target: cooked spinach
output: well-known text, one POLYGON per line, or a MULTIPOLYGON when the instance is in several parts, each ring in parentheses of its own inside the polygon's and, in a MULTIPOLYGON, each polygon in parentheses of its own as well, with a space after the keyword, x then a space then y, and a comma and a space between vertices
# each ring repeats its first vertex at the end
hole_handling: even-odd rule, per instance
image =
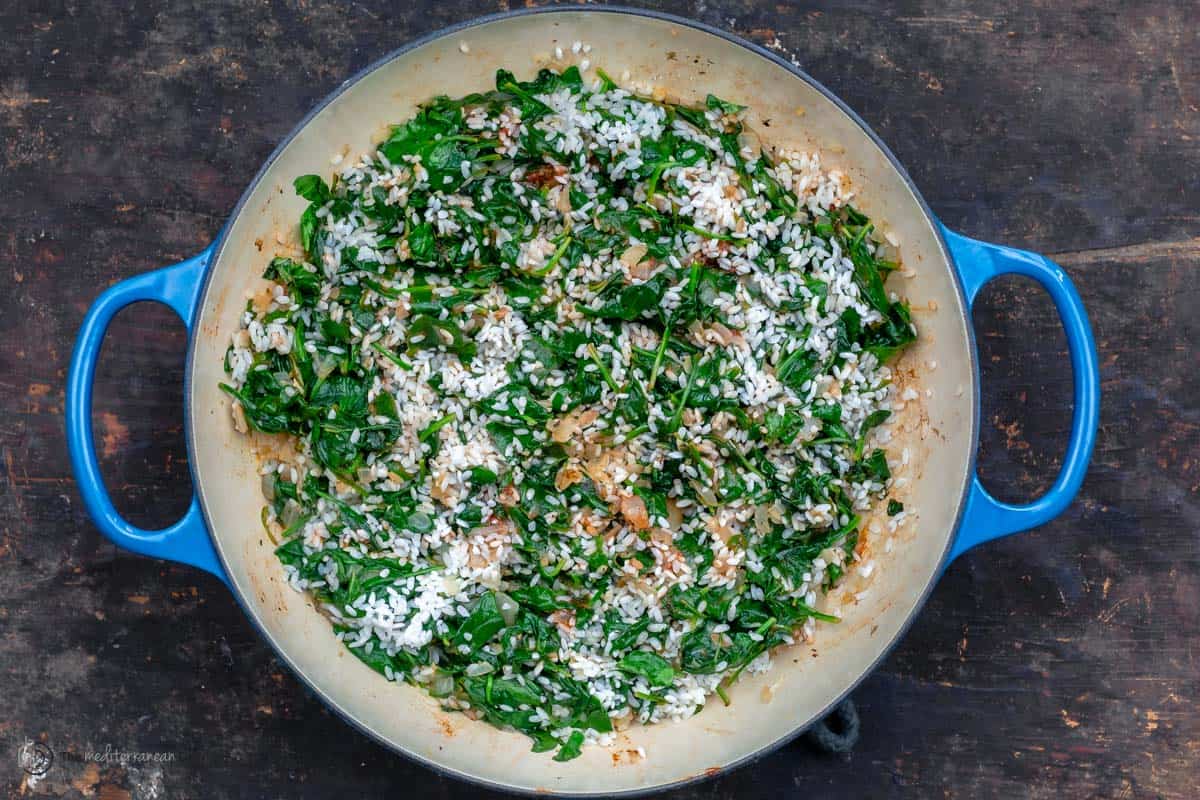
MULTIPOLYGON (((815 161, 749 146, 743 106, 709 94, 699 106, 680 105, 622 90, 606 73, 569 68, 522 79, 501 69, 492 89, 460 98, 436 97, 330 181, 315 173, 296 178, 293 190, 307 203, 299 219, 299 245, 271 259, 263 274, 272 291, 250 302, 224 362, 236 420, 257 432, 282 436, 294 452, 264 467, 265 521, 290 582, 309 592, 353 655, 388 678, 419 684, 446 706, 528 734, 535 750, 568 761, 625 715, 647 722, 695 711, 678 698, 714 691, 765 663, 766 653, 837 617, 819 610, 820 594, 838 582, 854 559, 867 506, 892 491, 892 473, 877 429, 890 421, 888 361, 917 337, 909 307, 886 288, 897 261, 866 216, 848 204, 815 161)), ((892 497, 886 513, 897 517, 905 506, 892 497)))

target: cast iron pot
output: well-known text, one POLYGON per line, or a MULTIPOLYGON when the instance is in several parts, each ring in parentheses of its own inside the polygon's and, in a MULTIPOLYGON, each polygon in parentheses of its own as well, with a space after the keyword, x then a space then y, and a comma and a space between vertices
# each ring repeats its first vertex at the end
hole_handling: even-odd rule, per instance
POLYGON ((329 96, 282 142, 250 184, 213 246, 184 262, 120 282, 102 294, 86 315, 70 367, 66 409, 71 460, 86 505, 98 528, 117 544, 138 553, 193 564, 222 578, 272 647, 322 700, 355 726, 397 751, 458 777, 516 791, 608 796, 660 789, 732 768, 785 743, 829 712, 881 660, 907 628, 947 563, 973 545, 1045 523, 1067 507, 1083 479, 1097 427, 1099 391, 1096 349, 1081 300, 1062 269, 1039 255, 972 240, 948 231, 936 220, 901 166, 865 123, 824 87, 780 57, 719 30, 667 15, 612 8, 570 8, 503 14, 463 24, 412 43, 366 69, 329 96), (591 59, 616 77, 627 71, 686 101, 702 100, 708 92, 751 107, 749 123, 774 143, 818 148, 853 180, 859 207, 899 238, 904 262, 915 274, 893 274, 888 287, 912 299, 921 338, 897 367, 904 383, 920 395, 901 415, 895 447, 910 449, 906 502, 917 516, 889 554, 875 543, 877 567, 865 595, 844 610, 842 624, 822 626, 814 646, 801 645, 779 654, 771 671, 736 683, 729 706, 714 702, 688 721, 629 729, 611 749, 588 748, 581 758, 563 764, 530 752, 528 738, 439 710, 437 702, 411 686, 390 683, 347 652, 305 596, 290 590, 258 520, 262 503, 253 440, 232 430, 227 401, 219 390, 223 357, 249 290, 257 290, 278 234, 292 237, 303 203, 290 188, 295 175, 329 171, 331 154, 362 152, 437 93, 457 96, 489 87, 501 66, 526 78, 557 45, 567 50, 576 39, 593 44, 591 59), (974 473, 979 414, 979 376, 970 305, 985 282, 1008 272, 1032 277, 1050 294, 1065 328, 1074 380, 1073 424, 1062 470, 1050 492, 1028 505, 1008 505, 989 496, 974 473), (90 414, 94 370, 105 330, 117 310, 144 299, 167 304, 183 319, 189 332, 185 392, 185 426, 195 495, 184 518, 162 531, 141 530, 122 519, 108 496, 97 464, 90 414), (627 753, 644 747, 645 760, 627 753))

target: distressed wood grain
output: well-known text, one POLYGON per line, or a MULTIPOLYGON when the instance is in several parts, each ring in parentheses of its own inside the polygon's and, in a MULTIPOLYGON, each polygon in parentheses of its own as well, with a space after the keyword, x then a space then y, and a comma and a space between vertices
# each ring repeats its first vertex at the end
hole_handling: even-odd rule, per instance
MULTIPOLYGON (((1200 772, 1200 383, 1195 346, 1200 336, 1200 47, 1195 4, 1184 0, 1035 2, 768 3, 698 0, 650 4, 734 31, 793 58, 860 112, 894 149, 944 222, 968 234, 1053 254, 1075 280, 1091 313, 1102 357, 1103 417, 1094 463, 1078 500, 1061 518, 1037 531, 989 544, 952 565, 903 643, 856 694, 864 719, 862 743, 846 758, 825 757, 798 743, 726 777, 674 793, 676 798, 869 797, 1193 798, 1200 772)), ((312 105, 370 60, 419 35, 509 3, 322 1, 69 3, 15 0, 0 14, 0 182, 6 207, 0 241, 0 577, 0 794, 7 797, 212 798, 406 794, 466 798, 487 795, 389 754, 333 717, 273 657, 215 578, 115 551, 87 520, 70 476, 61 424, 65 370, 78 323, 97 292, 119 279, 191 255, 211 241, 262 159, 312 105), (15 751, 28 737, 52 747, 56 764, 40 783, 31 783, 17 766, 15 751), (113 751, 169 753, 171 761, 124 765, 92 756, 113 751)), ((1029 282, 1007 279, 987 288, 975 311, 985 389, 980 471, 995 493, 1013 501, 1035 495, 1052 482, 1067 436, 1070 387, 1064 340, 1048 300, 1029 282)), ((182 435, 183 326, 162 308, 138 307, 121 314, 106 344, 97 380, 96 432, 109 485, 121 510, 143 526, 167 524, 185 508, 190 491, 182 435)))

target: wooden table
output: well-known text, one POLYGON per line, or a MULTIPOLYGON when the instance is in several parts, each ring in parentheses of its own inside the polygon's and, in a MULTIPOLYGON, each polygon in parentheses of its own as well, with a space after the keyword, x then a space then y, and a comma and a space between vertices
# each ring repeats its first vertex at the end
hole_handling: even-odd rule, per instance
MULTIPOLYGON (((805 797, 1193 798, 1200 783, 1200 384, 1196 346, 1200 298, 1200 12, 1191 0, 1068 2, 925 2, 792 5, 700 0, 654 4, 781 47, 864 116, 904 162, 937 214, 955 230, 1055 255, 1076 281, 1092 316, 1103 362, 1103 418, 1092 470, 1076 503, 1058 520, 1033 533, 986 545, 951 566, 906 639, 858 692, 864 737, 852 756, 828 758, 799 743, 719 780, 679 791, 676 798, 805 797)), ((40 794, 106 798, 421 796, 475 798, 485 794, 394 756, 347 727, 307 693, 262 643, 220 582, 199 572, 120 553, 90 525, 70 477, 62 430, 64 372, 81 315, 100 290, 119 279, 181 259, 210 243, 260 162, 313 104, 365 64, 416 36, 491 9, 464 0, 411 2, 38 3, 18 0, 0 9, 0 332, 0 785, 9 797, 40 794), (27 738, 49 746, 56 762, 41 783, 30 784, 14 754, 27 738), (121 752, 168 753, 169 760, 119 764, 121 752)), ((980 472, 1002 499, 1030 498, 1048 486, 1058 468, 1068 426, 1069 376, 1064 340, 1046 296, 1025 281, 1005 280, 988 289, 976 312, 985 388, 980 472)), ((97 381, 96 433, 117 505, 138 523, 154 527, 177 518, 190 496, 181 424, 183 328, 164 308, 140 307, 122 314, 109 337, 97 381)))

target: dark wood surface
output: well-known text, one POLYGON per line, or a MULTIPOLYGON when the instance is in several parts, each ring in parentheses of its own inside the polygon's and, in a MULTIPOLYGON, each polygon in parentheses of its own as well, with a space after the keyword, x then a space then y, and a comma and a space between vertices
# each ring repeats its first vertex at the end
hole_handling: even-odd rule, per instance
MULTIPOLYGON (((864 116, 904 162, 937 214, 958 231, 1055 255, 1077 283, 1092 317, 1103 363, 1103 418, 1092 470, 1075 505, 1041 530, 986 545, 953 563, 905 640, 857 692, 864 734, 852 756, 828 758, 799 743, 725 777, 679 791, 674 798, 809 797, 1194 798, 1200 790, 1200 363, 1196 353, 1200 304, 1200 11, 1192 0, 1106 0, 786 4, 696 0, 655 5, 783 48, 864 116)), ((0 629, 0 790, 11 797, 181 798, 399 796, 465 798, 487 795, 396 757, 347 727, 307 693, 261 642, 221 583, 197 571, 120 553, 89 523, 69 473, 62 423, 64 373, 80 317, 102 287, 190 255, 211 241, 262 159, 311 106, 356 70, 412 37, 499 7, 466 2, 43 2, 16 0, 0 7, 0 629), (57 755, 51 773, 32 786, 17 765, 16 750, 27 739, 42 741, 57 755), (125 766, 87 756, 104 749, 171 754, 171 762, 125 766)), ((1071 390, 1064 341, 1046 297, 1023 280, 1004 280, 988 289, 976 312, 985 388, 980 472, 1003 499, 1030 498, 1052 482, 1065 444, 1071 390)), ((140 306, 122 314, 109 335, 98 375, 95 417, 104 466, 119 507, 138 524, 160 525, 176 519, 190 496, 181 407, 183 327, 163 308, 140 306)))

